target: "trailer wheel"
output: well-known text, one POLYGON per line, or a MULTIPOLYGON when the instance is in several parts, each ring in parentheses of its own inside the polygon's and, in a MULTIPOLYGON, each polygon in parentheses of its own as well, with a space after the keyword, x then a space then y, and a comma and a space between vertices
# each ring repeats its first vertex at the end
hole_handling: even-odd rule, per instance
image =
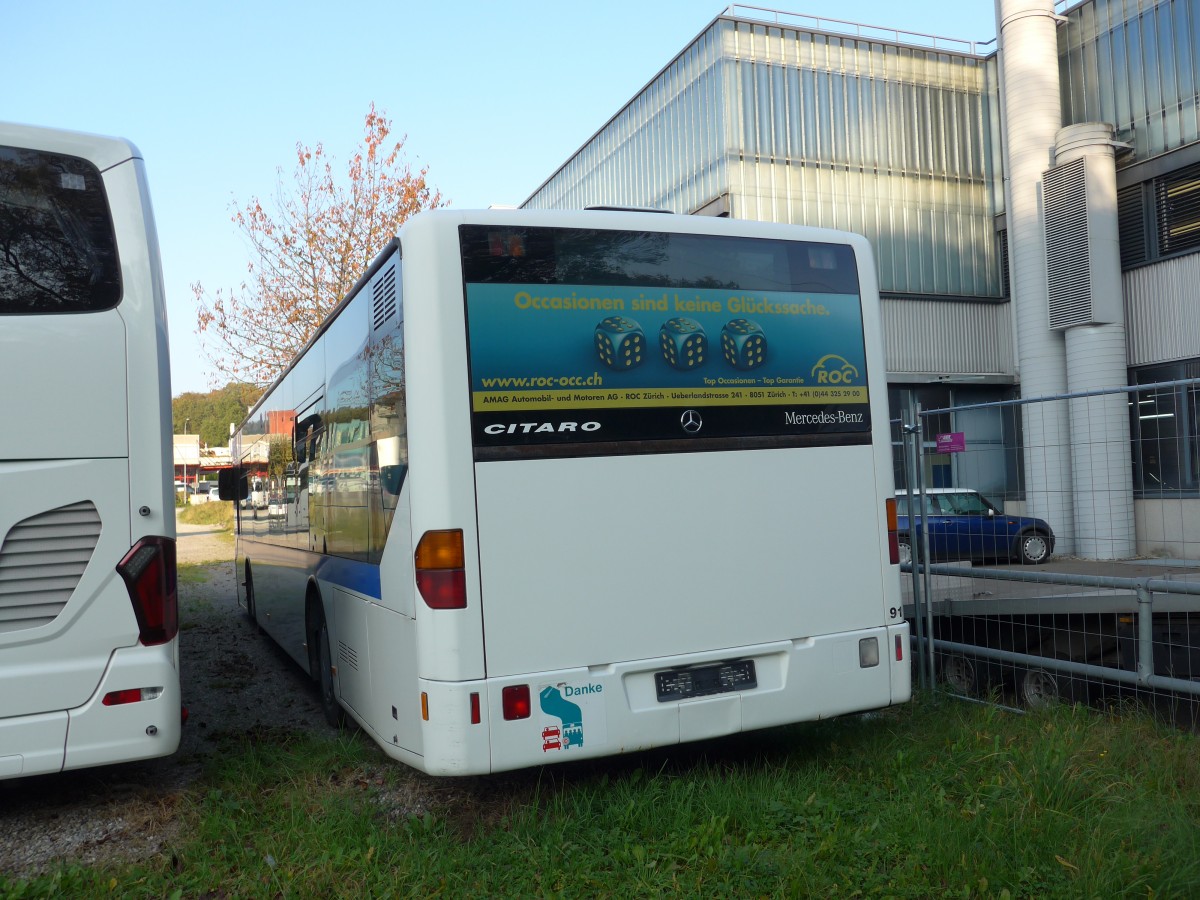
POLYGON ((1059 697, 1058 679, 1054 673, 1048 670, 1040 668, 1033 668, 1025 671, 1021 677, 1020 686, 1020 695, 1025 707, 1032 709, 1043 709, 1058 701, 1059 697))
POLYGON ((941 663, 941 670, 942 680, 954 693, 966 696, 975 694, 978 687, 978 677, 974 661, 964 656, 955 654, 944 656, 941 663))

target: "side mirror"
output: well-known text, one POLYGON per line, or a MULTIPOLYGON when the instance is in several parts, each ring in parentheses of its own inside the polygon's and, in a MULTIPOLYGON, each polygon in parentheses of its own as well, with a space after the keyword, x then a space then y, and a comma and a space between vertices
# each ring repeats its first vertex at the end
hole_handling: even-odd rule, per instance
POLYGON ((241 501, 246 499, 249 495, 249 482, 245 471, 240 467, 225 468, 218 473, 218 495, 221 500, 230 500, 241 501))
POLYGON ((380 481, 384 492, 389 495, 398 495, 403 482, 407 467, 404 465, 386 465, 380 467, 380 481))

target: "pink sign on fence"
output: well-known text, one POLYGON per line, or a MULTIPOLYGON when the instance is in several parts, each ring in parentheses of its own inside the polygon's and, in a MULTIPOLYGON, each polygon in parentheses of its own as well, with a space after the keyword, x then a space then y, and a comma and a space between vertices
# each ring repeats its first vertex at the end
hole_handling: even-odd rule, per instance
POLYGON ((936 451, 940 453, 953 453, 965 451, 965 433, 961 432, 955 432, 953 433, 944 433, 936 435, 936 451))

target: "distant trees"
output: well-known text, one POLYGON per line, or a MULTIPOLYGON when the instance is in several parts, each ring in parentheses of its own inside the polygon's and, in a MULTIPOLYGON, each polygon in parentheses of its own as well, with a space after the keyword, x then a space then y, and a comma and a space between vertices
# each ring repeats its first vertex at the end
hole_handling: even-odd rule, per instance
POLYGON ((173 399, 172 406, 175 434, 188 433, 198 434, 202 444, 210 446, 226 446, 229 441, 229 424, 239 425, 244 420, 249 408, 262 395, 262 390, 255 385, 233 382, 223 387, 206 394, 192 392, 184 393, 173 399))
POLYGON ((192 285, 197 307, 197 329, 204 353, 218 373, 232 380, 267 386, 303 346, 327 314, 363 274, 367 266, 404 221, 421 210, 445 205, 440 193, 426 184, 427 166, 414 173, 402 157, 404 137, 388 145, 392 123, 372 105, 365 118, 365 138, 350 159, 344 180, 335 176, 331 158, 320 143, 314 149, 297 143, 297 163, 291 187, 285 186, 280 168, 275 197, 269 209, 255 196, 231 217, 248 240, 253 257, 247 265, 248 277, 237 289, 218 289, 211 297, 199 282, 192 285))

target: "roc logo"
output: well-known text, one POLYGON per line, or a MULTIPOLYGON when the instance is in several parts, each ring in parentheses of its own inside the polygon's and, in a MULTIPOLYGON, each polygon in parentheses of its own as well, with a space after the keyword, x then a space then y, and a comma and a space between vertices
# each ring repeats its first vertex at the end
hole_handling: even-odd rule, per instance
POLYGON ((860 373, 856 367, 840 356, 835 354, 828 354, 819 360, 810 373, 818 384, 846 385, 851 384, 858 378, 860 373))

